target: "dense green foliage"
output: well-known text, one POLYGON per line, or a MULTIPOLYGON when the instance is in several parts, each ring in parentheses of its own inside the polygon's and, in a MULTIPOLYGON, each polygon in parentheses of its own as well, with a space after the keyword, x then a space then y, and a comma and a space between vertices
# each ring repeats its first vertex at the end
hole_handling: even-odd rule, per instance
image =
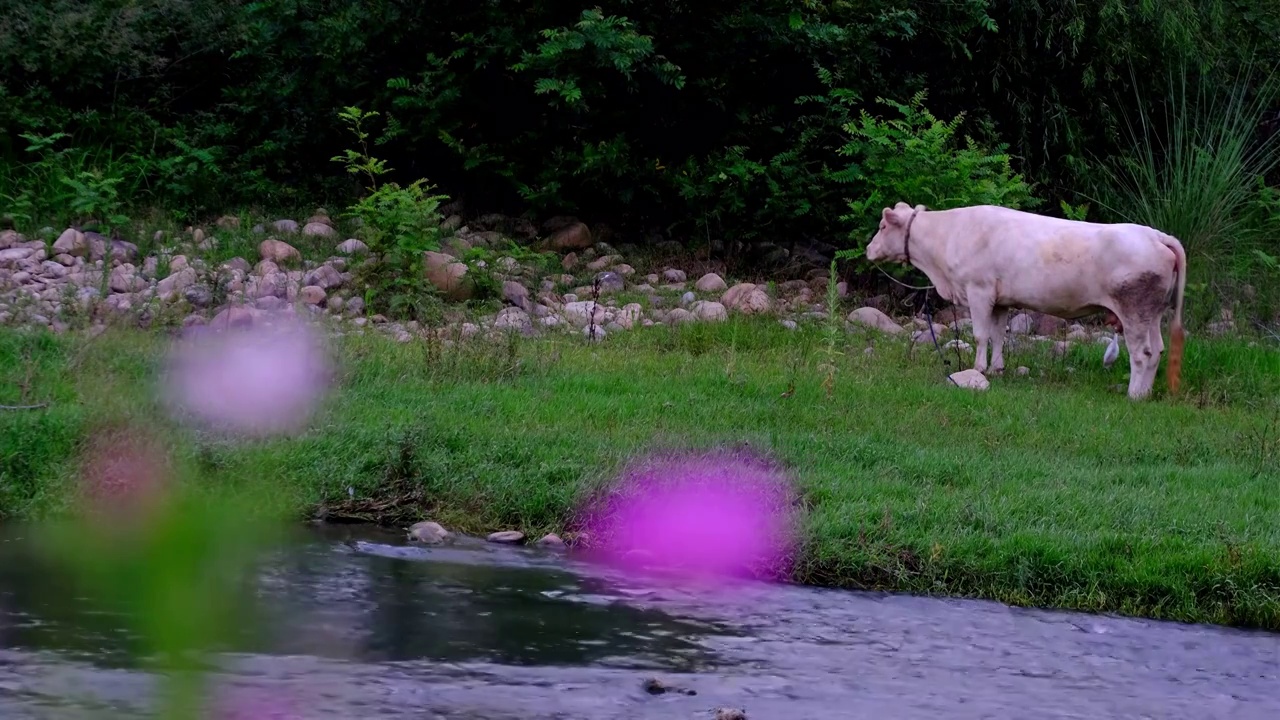
POLYGON ((1237 339, 1188 343, 1182 395, 1135 404, 1117 389, 1125 370, 1101 368, 1101 345, 1082 342, 1062 358, 1035 344, 1011 348, 1010 363, 1028 365, 1032 373, 995 379, 985 394, 950 387, 936 354, 909 350, 908 338, 829 337, 812 323, 790 332, 768 318, 643 328, 591 345, 571 336, 401 344, 375 335, 337 340, 338 385, 307 433, 291 438, 237 444, 186 430, 165 419, 153 393, 165 337, 156 333, 112 330, 96 338, 0 331, 0 404, 51 403, 47 409, 0 413, 0 516, 41 517, 64 507, 85 452, 98 445, 104 428, 130 427, 155 439, 196 487, 249 490, 306 517, 322 504, 336 517, 367 517, 405 526, 426 516, 464 533, 518 528, 529 534, 573 529, 575 507, 623 464, 652 450, 749 446, 774 457, 794 473, 804 495, 806 541, 796 579, 812 583, 981 596, 1019 603, 1280 628, 1280 529, 1275 525, 1280 377, 1274 352, 1237 339))
POLYGON ((187 215, 246 205, 310 206, 358 191, 357 179, 335 172, 329 159, 349 146, 340 111, 351 105, 383 114, 374 138, 399 183, 425 178, 475 211, 570 213, 646 232, 728 240, 806 236, 844 245, 853 227, 840 221, 852 200, 860 211, 877 190, 920 190, 910 201, 946 203, 948 195, 907 180, 899 187, 878 182, 877 137, 867 137, 863 110, 893 121, 897 110, 927 90, 927 109, 942 118, 964 118, 949 152, 964 149, 969 134, 981 181, 1016 185, 978 195, 999 199, 1026 193, 1001 166, 1001 144, 1050 211, 1080 200, 1102 157, 1127 148, 1122 119, 1136 104, 1132 77, 1141 78, 1148 94, 1164 98, 1165 76, 1183 68, 1212 87, 1249 57, 1276 57, 1280 10, 1261 0, 1031 0, 922 3, 899 0, 750 0, 743 2, 578 3, 497 1, 428 3, 388 0, 0 0, 0 210, 20 219, 118 218, 122 207, 158 206, 187 215))

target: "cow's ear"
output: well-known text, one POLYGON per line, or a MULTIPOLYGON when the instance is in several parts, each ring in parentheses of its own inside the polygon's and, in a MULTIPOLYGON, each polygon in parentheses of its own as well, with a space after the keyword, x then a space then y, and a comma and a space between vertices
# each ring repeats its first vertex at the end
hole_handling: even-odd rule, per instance
POLYGON ((901 225, 900 219, 893 208, 884 208, 882 214, 882 219, 893 226, 897 226, 901 225))

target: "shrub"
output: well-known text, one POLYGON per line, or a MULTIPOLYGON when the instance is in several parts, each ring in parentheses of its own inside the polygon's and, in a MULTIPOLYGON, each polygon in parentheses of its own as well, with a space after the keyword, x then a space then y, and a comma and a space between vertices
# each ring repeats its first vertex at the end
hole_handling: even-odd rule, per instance
POLYGON ((424 252, 440 248, 442 234, 440 205, 447 197, 431 193, 432 187, 422 178, 402 187, 393 181, 379 185, 377 178, 390 171, 385 162, 370 155, 364 121, 377 116, 377 112, 367 112, 355 107, 346 107, 338 114, 355 135, 359 150, 350 149, 332 160, 345 164, 349 173, 365 176, 368 180, 368 194, 348 208, 348 215, 359 222, 361 236, 370 249, 371 259, 360 268, 368 304, 392 315, 420 316, 425 310, 424 302, 432 290, 424 275, 424 252))
POLYGON ((865 250, 866 235, 878 226, 881 209, 901 201, 913 205, 922 204, 936 210, 980 204, 991 204, 1014 208, 1033 207, 1038 203, 1020 174, 1013 171, 1004 147, 986 148, 967 135, 960 143, 957 133, 964 116, 959 114, 949 121, 940 120, 924 107, 925 91, 920 91, 905 104, 881 98, 877 101, 897 111, 902 117, 894 119, 881 119, 862 111, 858 120, 844 126, 850 137, 839 153, 853 160, 840 179, 855 185, 862 193, 861 198, 848 201, 849 212, 842 219, 852 224, 851 236, 856 246, 839 254, 845 258, 860 258, 865 250))

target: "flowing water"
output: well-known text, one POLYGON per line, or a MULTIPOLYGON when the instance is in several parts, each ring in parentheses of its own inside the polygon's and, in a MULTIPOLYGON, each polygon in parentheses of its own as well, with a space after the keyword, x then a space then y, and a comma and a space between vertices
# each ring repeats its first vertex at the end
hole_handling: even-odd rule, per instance
MULTIPOLYGON (((1265 633, 1015 609, 996 604, 757 585, 707 597, 644 580, 618 577, 549 552, 474 542, 447 547, 407 546, 399 536, 362 528, 328 526, 273 554, 257 586, 270 622, 246 632, 221 660, 220 686, 261 691, 302 718, 522 719, 571 720, 712 718, 717 708, 739 708, 752 720, 1042 718, 1280 718, 1280 636, 1265 633), (667 691, 651 692, 653 678, 667 691)), ((149 717, 155 680, 135 660, 136 644, 119 617, 67 591, 61 580, 24 558, 22 537, 10 532, 0 548, 0 719, 149 717)))

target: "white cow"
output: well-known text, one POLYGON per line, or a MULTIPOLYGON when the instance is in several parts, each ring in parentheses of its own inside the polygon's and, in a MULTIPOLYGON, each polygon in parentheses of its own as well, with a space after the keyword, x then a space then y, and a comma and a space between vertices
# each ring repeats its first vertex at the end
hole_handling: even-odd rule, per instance
POLYGON ((901 203, 883 210, 879 229, 866 250, 871 262, 892 261, 910 264, 925 272, 942 298, 970 309, 977 345, 974 369, 986 374, 988 340, 993 341, 990 368, 995 374, 1004 370, 1003 343, 1009 308, 1026 308, 1065 318, 1076 318, 1105 311, 1113 312, 1123 326, 1130 359, 1129 398, 1140 399, 1150 394, 1164 345, 1159 322, 1176 287, 1175 309, 1170 329, 1169 386, 1172 394, 1178 391, 1184 340, 1182 313, 1186 276, 1186 256, 1180 241, 1164 233, 1139 224, 1103 224, 1060 219, 989 205, 934 211, 901 203))

